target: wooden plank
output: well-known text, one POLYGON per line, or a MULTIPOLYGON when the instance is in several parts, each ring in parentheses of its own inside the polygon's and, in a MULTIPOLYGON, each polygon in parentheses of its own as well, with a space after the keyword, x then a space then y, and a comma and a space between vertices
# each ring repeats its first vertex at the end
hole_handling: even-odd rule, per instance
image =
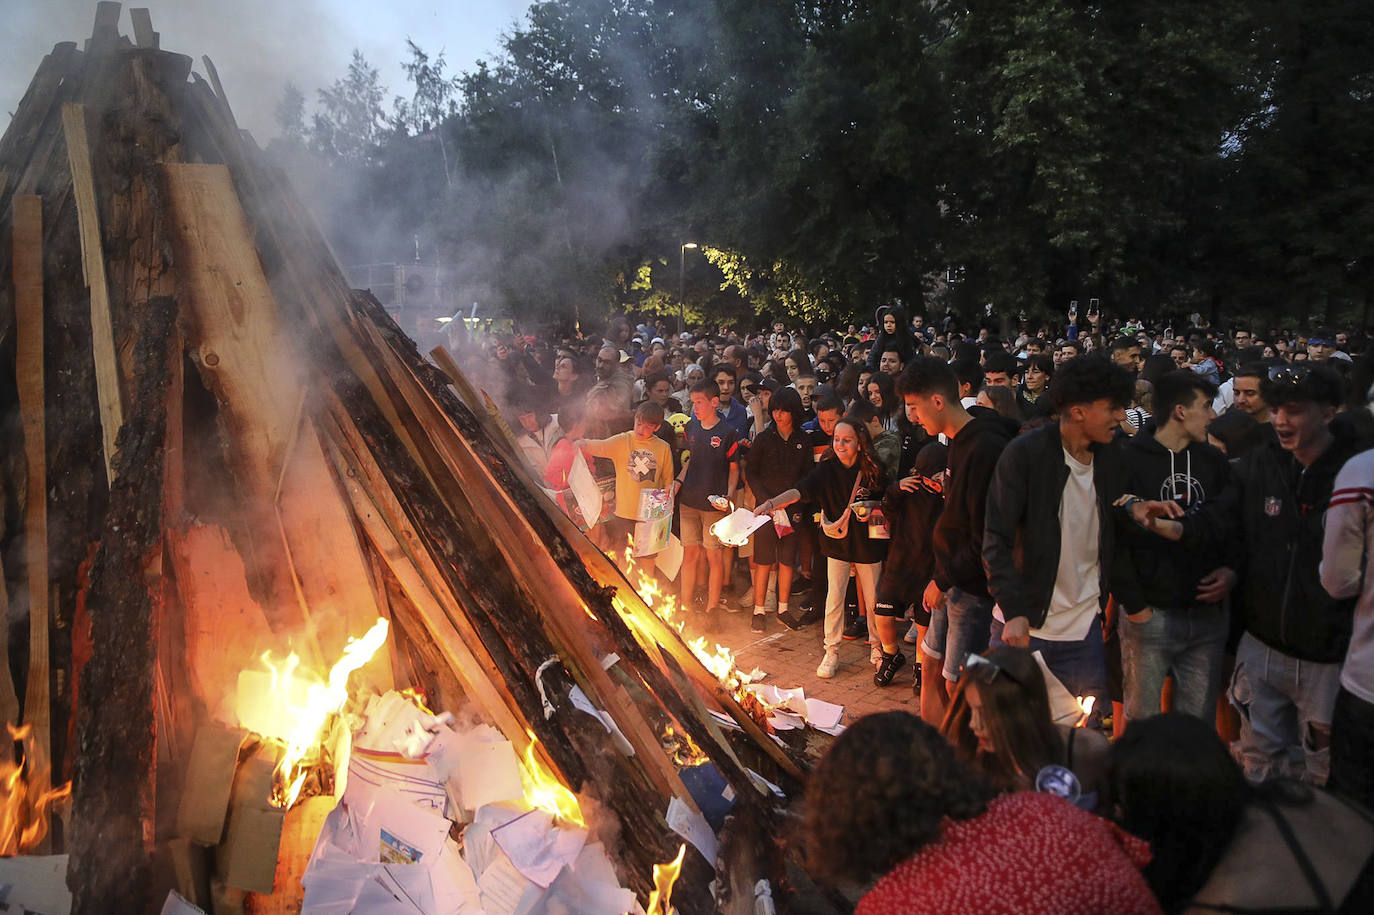
POLYGON ((114 477, 113 462, 118 432, 123 423, 124 408, 119 378, 119 368, 114 339, 97 201, 92 172, 84 106, 65 102, 62 107, 62 117, 75 198, 81 244, 83 273, 90 295, 92 338, 107 484, 112 485, 114 477))
MULTIPOLYGON (((498 485, 477 485, 488 471, 458 436, 445 436, 447 447, 439 450, 450 463, 453 478, 465 481, 464 492, 494 534, 494 539, 519 579, 541 583, 529 596, 560 650, 561 659, 574 670, 576 678, 592 698, 613 715, 645 767, 645 772, 662 792, 676 795, 691 808, 696 806, 639 707, 623 698, 589 645, 585 603, 544 546, 532 537, 515 507, 491 497, 503 492, 498 485)), ((450 428, 447 419, 380 339, 375 341, 378 351, 388 363, 387 368, 409 406, 433 437, 450 428)))
POLYGON ((216 68, 212 61, 207 55, 203 55, 202 60, 224 116, 230 126, 237 130, 236 120, 230 107, 216 68))
POLYGON ((149 8, 130 8, 130 15, 134 29, 136 46, 140 48, 160 49, 160 34, 153 30, 149 8))
POLYGON ((119 39, 118 24, 122 4, 111 0, 100 0, 96 6, 95 20, 91 40, 95 41, 113 41, 119 39))
MULTIPOLYGON (((19 722, 19 703, 10 667, 8 663, 0 667, 0 724, 19 722)), ((9 659, 9 609, 7 587, 2 558, 0 556, 0 658, 9 659)), ((13 763, 13 741, 0 739, 0 765, 13 763)))
POLYGON ((32 728, 32 747, 28 761, 29 790, 37 795, 50 789, 50 667, 49 646, 50 590, 48 564, 46 446, 44 363, 42 221, 42 197, 22 194, 13 200, 13 279, 15 290, 16 337, 16 372, 27 469, 27 494, 25 512, 25 549, 29 604, 29 666, 24 705, 24 722, 32 728))
POLYGON ((522 751, 529 741, 526 725, 513 698, 502 688, 503 672, 486 651, 462 608, 443 584, 443 578, 409 522, 370 453, 356 435, 341 404, 331 411, 335 421, 325 439, 326 449, 353 504, 354 515, 415 608, 419 619, 456 675, 465 693, 488 713, 505 736, 522 751))
MULTIPOLYGON (((166 164, 163 168, 179 257, 179 280, 193 320, 187 337, 200 354, 201 377, 218 398, 231 464, 256 535, 251 554, 244 555, 252 581, 256 574, 271 584, 261 602, 275 631, 302 635, 319 643, 317 656, 331 661, 339 655, 348 637, 363 634, 379 615, 365 560, 313 427, 297 411, 303 400, 301 358, 288 345, 290 336, 263 272, 253 238, 227 169, 223 165, 166 164)), ((368 668, 379 688, 390 688, 390 659, 381 654, 368 668)))

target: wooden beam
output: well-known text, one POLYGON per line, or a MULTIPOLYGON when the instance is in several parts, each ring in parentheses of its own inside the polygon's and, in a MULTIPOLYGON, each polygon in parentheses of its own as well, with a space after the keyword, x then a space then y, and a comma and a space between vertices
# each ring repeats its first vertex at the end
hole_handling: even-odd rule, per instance
POLYGON ((50 788, 50 670, 49 641, 50 597, 47 530, 46 423, 43 341, 44 337, 42 197, 23 194, 13 199, 13 279, 15 290, 16 337, 16 372, 27 469, 27 494, 25 510, 25 543, 29 604, 29 664, 24 706, 24 722, 32 727, 32 750, 28 762, 29 790, 37 794, 50 788))
POLYGON ((131 8, 130 13, 135 35, 135 43, 138 48, 160 49, 160 34, 152 29, 150 12, 148 8, 131 8))
POLYGON ((97 200, 93 180, 84 106, 72 103, 63 103, 62 117, 75 198, 82 254, 83 273, 90 296, 93 353, 102 432, 107 485, 112 485, 114 477, 113 462, 118 432, 123 423, 124 410, 118 362, 114 338, 97 200))

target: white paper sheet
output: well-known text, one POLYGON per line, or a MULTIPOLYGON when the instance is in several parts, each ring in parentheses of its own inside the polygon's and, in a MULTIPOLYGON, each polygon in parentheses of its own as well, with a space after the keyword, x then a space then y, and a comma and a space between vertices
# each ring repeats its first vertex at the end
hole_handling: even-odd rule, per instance
POLYGON ((695 847, 708 861, 714 864, 718 849, 718 841, 716 835, 702 814, 693 810, 675 795, 670 800, 665 820, 671 829, 695 847))
POLYGON ((741 546, 747 542, 752 533, 771 520, 768 515, 755 515, 751 509, 738 508, 724 518, 711 525, 711 532, 723 543, 730 546, 741 546))
POLYGON ((1081 710, 1075 698, 1062 683, 1049 669, 1040 652, 1036 650, 1033 655, 1039 665, 1046 684, 1052 719, 1057 723, 1073 725, 1077 723, 1081 715, 1081 710))
POLYGON ((655 554, 655 565, 664 576, 670 580, 676 580, 683 560, 684 551, 678 536, 670 534, 668 544, 664 549, 655 554))
POLYGON ((588 843, 583 849, 573 867, 562 872, 548 891, 547 910, 553 912, 558 904, 563 906, 562 911, 576 913, 622 913, 635 911, 638 903, 632 891, 621 887, 613 867, 600 843, 588 843))
POLYGON ((531 911, 543 894, 543 890, 522 875, 506 855, 498 850, 497 855, 477 880, 484 911, 489 915, 518 915, 523 912, 531 911))
POLYGON ((603 500, 600 490, 581 451, 577 450, 574 454, 568 477, 568 483, 584 519, 590 524, 595 524, 600 515, 603 500))
POLYGON ((612 737, 618 749, 627 756, 635 756, 634 747, 623 734, 613 717, 607 712, 596 708, 580 687, 574 686, 570 691, 569 697, 575 707, 598 720, 612 737))
POLYGON ((492 830, 492 837, 521 874, 542 888, 547 888, 556 878, 563 867, 574 864, 589 834, 586 829, 554 827, 552 815, 542 810, 533 810, 492 830))
POLYGON ((806 698, 805 703, 807 711, 806 716, 807 722, 817 729, 824 730, 838 726, 845 707, 814 698, 806 698))
POLYGON ((456 778, 462 805, 468 811, 490 804, 520 799, 524 793, 517 756, 511 742, 504 740, 494 741, 465 740, 460 745, 456 770, 456 778))

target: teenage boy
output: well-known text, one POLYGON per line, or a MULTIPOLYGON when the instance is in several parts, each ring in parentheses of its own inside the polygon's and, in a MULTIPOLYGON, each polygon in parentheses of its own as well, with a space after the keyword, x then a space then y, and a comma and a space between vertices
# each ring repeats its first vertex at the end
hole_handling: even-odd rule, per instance
MULTIPOLYGON (((1129 722, 1161 713, 1161 691, 1166 675, 1172 673, 1174 688, 1171 709, 1211 721, 1220 689, 1229 620, 1225 602, 1236 561, 1217 549, 1189 550, 1130 525, 1123 532, 1111 577, 1124 663, 1125 716, 1129 722)), ((1215 415, 1212 404, 1217 389, 1202 376, 1187 370, 1166 373, 1156 382, 1154 398, 1156 430, 1124 439, 1122 447, 1126 491, 1146 498, 1173 501, 1193 515, 1221 494, 1229 483, 1230 470, 1226 455, 1207 442, 1208 427, 1215 415)))
POLYGON ((1110 571, 1120 514, 1112 505, 1123 492, 1122 466, 1113 438, 1134 392, 1131 374, 1104 356, 1088 355, 1063 363, 1051 382, 1048 394, 1060 420, 1017 438, 1001 455, 989 493, 982 553, 990 591, 997 604, 1000 619, 994 629, 995 641, 1040 651, 1050 671, 1076 696, 1093 696, 1100 704, 1107 694, 1107 678, 1101 617, 1110 593, 1110 571))
POLYGON ((719 389, 714 381, 704 380, 693 384, 689 390, 693 416, 684 429, 689 458, 672 485, 672 492, 680 507, 680 537, 685 552, 681 570, 681 601, 692 607, 700 560, 704 549, 707 568, 707 610, 713 613, 720 605, 725 568, 723 546, 709 528, 727 514, 711 505, 710 496, 721 496, 733 503, 739 476, 739 438, 734 428, 723 420, 718 413, 719 389))
POLYGON ((1002 452, 1010 440, 1010 432, 995 414, 973 417, 960 402, 960 381, 951 367, 937 357, 914 357, 897 381, 909 419, 916 421, 932 436, 944 435, 948 441, 947 464, 944 480, 944 506, 933 532, 934 577, 925 590, 922 605, 931 611, 931 622, 922 648, 927 658, 943 661, 943 676, 926 680, 924 689, 939 688, 945 695, 958 677, 969 652, 982 652, 988 647, 993 607, 981 558, 989 483, 1002 452))
POLYGON ((724 362, 713 367, 712 376, 719 390, 719 406, 718 411, 724 421, 733 427, 739 439, 747 441, 751 419, 747 409, 741 402, 735 399, 735 395, 738 378, 736 369, 732 363, 724 362))
POLYGON ((604 439, 579 441, 578 445, 589 455, 611 459, 615 469, 616 493, 615 515, 604 523, 609 551, 617 554, 633 536, 638 516, 642 490, 669 490, 673 465, 671 447, 657 435, 664 418, 662 406, 646 400, 636 408, 633 430, 604 439))
POLYGON ((1233 465, 1233 484, 1201 512, 1187 517, 1178 505, 1157 500, 1130 505, 1137 522, 1190 549, 1233 544, 1243 557, 1239 578, 1245 624, 1229 694, 1242 719, 1237 756, 1251 782, 1289 773, 1296 760, 1307 780, 1324 784, 1329 771, 1332 714, 1340 684, 1340 665, 1348 646, 1355 600, 1350 596, 1332 598, 1320 581, 1324 525, 1338 471, 1360 448, 1344 424, 1332 422, 1343 399, 1343 381, 1333 369, 1317 364, 1273 367, 1262 385, 1262 395, 1272 409, 1275 441, 1249 451, 1233 465))

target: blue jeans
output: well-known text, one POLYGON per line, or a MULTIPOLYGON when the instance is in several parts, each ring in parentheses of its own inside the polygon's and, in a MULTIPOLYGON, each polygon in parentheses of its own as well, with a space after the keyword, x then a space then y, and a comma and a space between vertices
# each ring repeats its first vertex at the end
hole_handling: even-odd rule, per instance
POLYGON ((989 644, 992 621, 993 602, 990 597, 977 597, 952 586, 945 594, 944 608, 933 611, 923 648, 927 656, 936 659, 943 658, 943 676, 950 681, 957 681, 968 654, 985 651, 989 644))
POLYGON ((1241 717, 1241 731, 1236 753, 1248 779, 1255 783, 1276 776, 1289 776, 1299 769, 1308 781, 1320 785, 1326 782, 1330 767, 1330 734, 1334 706, 1339 688, 1339 664, 1302 661, 1268 646, 1247 632, 1239 643, 1229 697, 1241 717))
POLYGON ((1206 605, 1190 609, 1155 608, 1149 619, 1139 623, 1131 620, 1119 609, 1119 621, 1125 690, 1125 712, 1128 720, 1139 720, 1161 713, 1160 695, 1165 677, 1172 672, 1174 683, 1172 709, 1212 722, 1220 689, 1224 650, 1229 620, 1223 605, 1206 605))
MULTIPOLYGON (((1100 615, 1095 617, 1084 639, 1076 641, 1051 641, 1032 636, 1029 640, 1029 651, 1040 653, 1050 671, 1076 697, 1094 696, 1099 706, 1107 696, 1107 683, 1105 654, 1100 615)), ((993 619, 991 644, 995 647, 1002 646, 1003 622, 993 619)))

